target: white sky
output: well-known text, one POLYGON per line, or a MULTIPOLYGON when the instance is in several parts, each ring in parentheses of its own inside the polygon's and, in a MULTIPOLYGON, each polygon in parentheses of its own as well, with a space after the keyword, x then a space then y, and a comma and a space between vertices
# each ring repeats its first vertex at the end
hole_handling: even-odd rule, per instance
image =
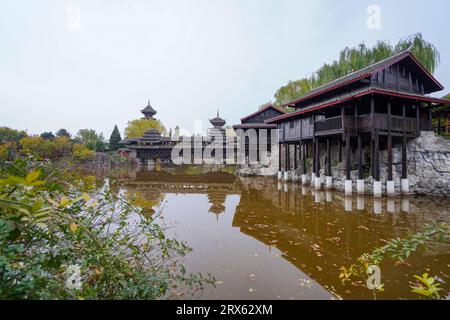
POLYGON ((447 16, 450 11, 450 2, 446 0, 347 1, 323 0, 306 1, 226 0, 133 1, 129 0, 0 0, 0 125, 27 130, 30 134, 67 128, 73 135, 81 128, 93 128, 108 138, 115 124, 123 131, 128 120, 141 117, 139 110, 146 106, 148 98, 167 128, 177 126, 192 130, 196 121, 203 121, 205 127, 209 127, 208 118, 214 117, 217 109, 228 124, 239 123, 241 117, 254 112, 259 105, 273 99, 275 91, 290 80, 304 77, 314 71, 324 63, 338 58, 338 52, 347 46, 353 46, 363 41, 370 46, 378 40, 397 42, 400 38, 419 32, 439 49, 442 60, 435 77, 448 89, 435 95, 442 96, 450 90, 450 27, 447 16), (367 8, 373 4, 381 8, 381 29, 368 29, 367 24, 367 8), (75 21, 79 10, 79 29, 75 21))

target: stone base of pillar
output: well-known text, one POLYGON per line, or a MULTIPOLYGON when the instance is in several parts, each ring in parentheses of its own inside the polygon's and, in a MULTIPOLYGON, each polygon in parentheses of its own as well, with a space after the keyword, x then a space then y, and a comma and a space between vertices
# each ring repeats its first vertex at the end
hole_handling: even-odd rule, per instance
POLYGON ((283 172, 282 171, 278 171, 277 175, 277 179, 281 181, 283 177, 283 172))
POLYGON ((352 180, 345 180, 345 195, 352 195, 352 180))
POLYGON ((362 195, 365 193, 365 181, 360 179, 358 179, 357 182, 357 194, 362 195))
POLYGON ((315 182, 315 177, 316 179, 315 173, 312 173, 311 176, 311 186, 314 186, 315 182))
POLYGON ((373 196, 377 198, 383 197, 382 196, 382 188, 381 181, 374 181, 373 184, 373 196))
POLYGON ((290 179, 290 173, 291 172, 287 171, 285 173, 284 171, 284 176, 283 180, 285 181, 289 181, 290 179))
POLYGON ((307 176, 304 174, 302 174, 301 179, 302 185, 305 185, 307 182, 307 176))
POLYGON ((332 178, 331 176, 327 176, 326 179, 326 189, 328 190, 332 189, 332 178))
POLYGON ((315 180, 315 188, 316 190, 320 190, 321 188, 321 181, 320 177, 316 177, 315 180))
POLYGON ((387 181, 386 184, 386 192, 387 196, 391 196, 395 195, 395 185, 394 181, 387 181))
POLYGON ((409 194, 410 192, 409 183, 409 179, 402 179, 401 182, 401 190, 402 194, 409 194))

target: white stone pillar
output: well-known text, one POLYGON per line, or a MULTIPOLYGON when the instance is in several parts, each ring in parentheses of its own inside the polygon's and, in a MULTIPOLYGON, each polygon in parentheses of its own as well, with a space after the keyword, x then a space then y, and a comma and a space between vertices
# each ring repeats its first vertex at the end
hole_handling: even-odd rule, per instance
POLYGON ((315 180, 315 186, 316 190, 320 190, 321 188, 321 181, 320 177, 316 177, 315 180))
POLYGON ((281 181, 283 177, 283 172, 282 171, 278 171, 277 176, 278 180, 281 181))
POLYGON ((386 184, 386 192, 387 196, 391 196, 395 195, 395 185, 394 181, 387 181, 386 184))
POLYGON ((315 184, 315 180, 316 176, 315 173, 312 173, 311 176, 311 186, 314 186, 315 184))
POLYGON ((357 182, 357 194, 362 195, 365 193, 365 181, 361 179, 358 179, 357 182))
POLYGON ((381 181, 374 181, 373 184, 373 193, 374 197, 378 198, 382 197, 382 190, 381 181))
POLYGON ((284 176, 283 180, 287 182, 288 181, 290 180, 290 173, 291 172, 287 171, 285 173, 284 171, 284 176))
POLYGON ((304 174, 303 173, 301 177, 302 185, 308 184, 307 183, 307 176, 304 174))
POLYGON ((331 176, 327 176, 326 179, 326 189, 328 190, 332 189, 332 178, 331 176))
POLYGON ((352 195, 352 180, 345 180, 345 195, 352 195))
POLYGON ((401 182, 401 190, 402 194, 409 194, 410 192, 409 183, 409 179, 402 179, 401 182))

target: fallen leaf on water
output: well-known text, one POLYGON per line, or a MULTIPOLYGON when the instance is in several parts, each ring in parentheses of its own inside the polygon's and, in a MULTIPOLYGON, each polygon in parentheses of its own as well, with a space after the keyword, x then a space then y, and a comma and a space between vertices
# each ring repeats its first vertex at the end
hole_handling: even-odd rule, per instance
POLYGON ((360 229, 367 231, 370 231, 370 229, 363 225, 361 225, 357 228, 360 229))
POLYGON ((223 284, 223 281, 216 281, 215 284, 223 284))

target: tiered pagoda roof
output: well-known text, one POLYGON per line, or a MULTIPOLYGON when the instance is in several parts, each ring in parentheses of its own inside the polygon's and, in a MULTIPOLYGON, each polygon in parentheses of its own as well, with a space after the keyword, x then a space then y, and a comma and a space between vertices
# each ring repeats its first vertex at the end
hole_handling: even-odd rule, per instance
POLYGON ((156 115, 157 111, 153 109, 151 105, 150 106, 150 101, 148 101, 148 105, 143 109, 140 111, 144 114, 144 118, 147 119, 153 119, 153 116, 156 115))
POLYGON ((222 129, 222 128, 226 123, 226 121, 219 116, 219 111, 217 111, 217 116, 214 118, 209 120, 212 125, 213 125, 215 129, 222 129))

